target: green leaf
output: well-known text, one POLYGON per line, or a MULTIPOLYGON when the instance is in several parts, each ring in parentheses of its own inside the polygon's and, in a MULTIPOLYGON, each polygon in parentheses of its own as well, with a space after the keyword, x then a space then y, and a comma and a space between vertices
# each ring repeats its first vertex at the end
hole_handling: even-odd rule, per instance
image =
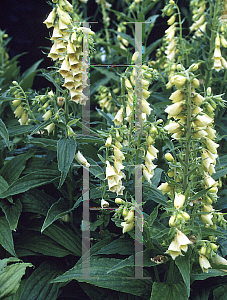
POLYGON ((17 256, 14 249, 14 245, 13 241, 12 232, 9 226, 8 222, 5 217, 0 217, 0 243, 4 249, 10 253, 11 255, 16 256, 17 256))
POLYGON ((44 59, 41 59, 34 64, 22 74, 22 81, 20 83, 21 86, 24 91, 26 91, 30 88, 32 87, 34 79, 35 76, 38 71, 37 69, 40 64, 43 60, 44 59))
POLYGON ((120 47, 120 46, 115 45, 108 43, 104 43, 108 46, 109 46, 124 57, 127 57, 128 56, 128 52, 120 47))
POLYGON ((202 273, 197 274, 199 273, 191 273, 191 285, 194 281, 199 280, 204 280, 211 277, 221 276, 225 276, 227 275, 226 272, 216 269, 209 269, 208 273, 204 272, 202 273))
POLYGON ((4 299, 7 300, 19 300, 21 299, 21 295, 23 291, 24 285, 26 281, 27 280, 21 280, 20 285, 15 294, 13 294, 13 295, 6 298, 4 299))
POLYGON ((221 286, 217 288, 213 291, 214 300, 227 300, 227 285, 222 285, 224 286, 221 286))
POLYGON ((69 209, 69 205, 66 202, 64 198, 60 198, 58 201, 53 204, 52 204, 47 213, 47 215, 44 221, 41 231, 42 232, 55 221, 60 218, 62 217, 72 210, 73 209, 69 209))
POLYGON ((27 151, 26 153, 18 155, 12 158, 11 160, 7 161, 5 165, 1 168, 0 173, 0 174, 8 183, 10 185, 16 180, 18 179, 25 167, 26 162, 34 155, 35 151, 33 150, 31 151, 27 151))
POLYGON ((13 195, 17 194, 22 193, 29 190, 30 189, 50 183, 57 179, 59 176, 59 172, 54 170, 41 170, 26 175, 13 182, 6 191, 0 194, 0 197, 3 198, 13 195))
MULTIPOLYGON (((78 263, 71 269, 63 274, 52 281, 53 283, 58 282, 67 282, 75 279, 80 282, 86 282, 104 288, 123 292, 135 295, 147 297, 149 296, 152 281, 149 279, 138 278, 137 280, 129 279, 127 277, 134 277, 134 267, 126 267, 119 270, 114 271, 107 275, 108 270, 121 261, 120 259, 108 258, 95 258, 91 257, 90 264, 90 270, 85 267, 83 271, 87 273, 89 270, 91 278, 87 278, 82 276, 82 264, 78 263)), ((149 278, 150 274, 144 269, 144 276, 149 278)))
POLYGON ((73 254, 77 256, 81 256, 82 250, 82 240, 80 232, 75 229, 73 231, 65 225, 58 222, 52 224, 42 232, 44 233, 42 234, 46 235, 56 242, 60 245, 67 249, 73 254))
POLYGON ((104 112, 100 109, 96 108, 97 111, 107 120, 107 124, 111 126, 112 125, 114 125, 113 119, 115 118, 111 115, 104 112))
MULTIPOLYGON (((113 32, 117 35, 119 35, 124 39, 126 39, 134 48, 135 46, 135 38, 133 38, 129 35, 123 32, 120 32, 116 30, 111 29, 109 30, 113 32)), ((119 77, 118 80, 116 81, 119 81, 119 77)), ((140 19, 139 22, 141 22, 140 19)), ((144 21, 143 19, 142 23, 144 21)), ((144 16, 143 17, 144 19, 144 16)))
POLYGON ((102 74, 115 81, 119 82, 119 78, 115 73, 114 71, 111 71, 112 69, 113 68, 109 69, 105 67, 97 66, 94 67, 93 65, 93 68, 100 72, 102 74))
POLYGON ((58 168, 61 173, 61 176, 58 189, 59 188, 63 185, 63 184, 65 180, 72 162, 75 156, 76 148, 77 148, 77 144, 75 140, 70 138, 66 138, 62 137, 57 143, 57 152, 58 168))
MULTIPOLYGON (((25 134, 27 134, 33 131, 34 127, 35 128, 37 127, 33 125, 21 125, 17 124, 19 125, 14 125, 9 127, 8 130, 10 138, 11 137, 17 136, 25 134)), ((36 130, 35 131, 36 133, 36 130)))
POLYGON ((58 298, 59 293, 59 289, 62 285, 63 284, 56 283, 54 284, 50 283, 54 278, 62 273, 62 271, 57 265, 52 262, 45 261, 34 271, 26 281, 21 295, 20 300, 35 300, 33 299, 40 300, 54 300, 58 298))
POLYGON ((4 140, 5 140, 6 144, 10 150, 9 141, 9 134, 7 129, 3 121, 2 120, 1 118, 0 121, 0 134, 4 140))
POLYGON ((153 211, 150 215, 147 220, 149 227, 151 227, 156 219, 158 215, 158 212, 159 206, 156 206, 153 211))
POLYGON ((15 248, 18 255, 23 256, 21 255, 20 254, 20 249, 30 250, 38 254, 41 254, 46 256, 63 257, 64 257, 73 253, 68 250, 64 247, 52 239, 45 235, 37 232, 31 231, 33 232, 28 232, 23 234, 17 242, 15 242, 15 248))
POLYGON ((82 136, 76 135, 76 141, 81 144, 82 143, 95 143, 104 144, 104 140, 98 137, 89 135, 88 136, 86 135, 80 135, 82 136))
POLYGON ((101 249, 97 252, 94 254, 104 254, 108 255, 111 254, 130 255, 135 252, 134 245, 134 240, 130 239, 119 238, 119 239, 113 241, 106 246, 101 249))
POLYGON ((189 298, 190 292, 190 262, 188 253, 185 254, 187 255, 182 256, 178 256, 175 261, 176 264, 181 274, 187 288, 187 294, 189 298))
POLYGON ((1 176, 0 177, 0 193, 2 193, 7 190, 7 189, 9 186, 5 179, 1 176))
POLYGON ((56 151, 57 147, 57 141, 52 139, 42 138, 30 138, 28 142, 30 144, 32 144, 38 146, 42 148, 47 148, 49 150, 56 151))
POLYGON ((13 204, 4 199, 1 199, 0 202, 0 206, 5 215, 6 218, 9 224, 11 230, 15 230, 17 227, 18 222, 20 215, 22 211, 22 205, 19 199, 16 199, 14 203, 13 204))
MULTIPOLYGON (((16 263, 8 265, 5 265, 4 268, 0 270, 0 299, 2 299, 8 296, 15 294, 20 285, 21 279, 25 273, 26 268, 28 267, 32 267, 32 265, 33 264, 20 262, 21 263, 16 263)), ((10 257, 6 259, 2 260, 0 262, 1 264, 3 260, 7 263, 6 264, 9 262, 13 262, 10 257)), ((18 260, 16 261, 21 261, 19 260, 18 260)))
POLYGON ((159 39, 157 40, 148 46, 145 50, 144 56, 148 56, 158 47, 162 40, 163 39, 159 39))
POLYGON ((212 174, 213 179, 216 180, 221 177, 225 176, 227 173, 227 168, 225 167, 226 168, 216 171, 216 173, 214 174, 212 174))
MULTIPOLYGON (((135 255, 131 255, 131 256, 123 260, 122 260, 116 265, 107 272, 108 274, 113 271, 118 269, 125 268, 127 266, 131 266, 131 267, 135 266, 135 255)), ((137 255, 141 254, 143 257, 143 267, 148 267, 154 266, 158 265, 154 262, 150 260, 150 256, 149 251, 146 251, 145 249, 145 251, 137 253, 137 255)))
POLYGON ((89 172, 101 180, 105 180, 105 175, 102 169, 93 159, 89 158, 87 158, 88 162, 90 163, 89 172))
POLYGON ((150 300, 155 300, 159 299, 164 300, 188 300, 187 291, 185 284, 182 282, 181 282, 171 285, 165 282, 154 282, 152 287, 152 291, 151 295, 150 300))
POLYGON ((149 193, 149 199, 147 200, 151 200, 157 203, 165 206, 166 207, 170 206, 169 205, 166 198, 162 193, 162 192, 152 185, 148 185, 147 183, 144 183, 143 186, 144 193, 149 193))
POLYGON ((28 212, 37 213, 46 216, 49 209, 52 204, 56 202, 55 198, 53 198, 49 195, 44 192, 37 189, 33 189, 22 194, 21 193, 20 200, 22 203, 23 212, 28 212))
POLYGON ((208 189, 205 189, 197 193, 188 199, 188 201, 193 201, 198 199, 203 196, 203 195, 207 193, 207 191, 211 188, 206 188, 208 189))

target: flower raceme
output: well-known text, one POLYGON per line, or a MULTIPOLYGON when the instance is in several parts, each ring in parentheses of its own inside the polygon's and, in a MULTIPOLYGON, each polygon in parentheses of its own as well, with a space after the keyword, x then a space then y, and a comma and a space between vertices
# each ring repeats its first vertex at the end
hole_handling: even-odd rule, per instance
MULTIPOLYGON (((169 87, 175 86, 176 90, 170 95, 170 99, 173 103, 167 107, 165 111, 168 115, 168 122, 165 128, 172 137, 174 142, 181 141, 175 147, 176 150, 180 146, 179 152, 175 151, 174 159, 166 157, 169 162, 170 170, 168 173, 169 177, 173 177, 173 179, 161 184, 158 188, 163 194, 167 193, 171 200, 173 205, 171 215, 169 221, 169 226, 176 229, 178 233, 185 228, 185 223, 192 221, 191 215, 193 212, 193 218, 201 222, 207 227, 214 227, 217 221, 212 203, 217 197, 217 183, 211 176, 215 171, 218 144, 213 141, 216 137, 216 131, 213 129, 214 117, 213 109, 209 110, 205 98, 201 95, 195 92, 199 85, 199 81, 193 76, 192 69, 196 69, 195 65, 186 70, 182 67, 178 67, 178 74, 169 79, 169 87), (198 200, 194 202, 187 201, 193 195, 201 191, 201 184, 203 189, 210 188, 208 192, 198 200), (196 167, 198 171, 196 176, 192 169, 196 167), (190 175, 191 171, 193 175, 190 175)), ((182 255, 181 250, 187 250, 187 236, 185 244, 180 242, 177 234, 166 252, 174 259, 179 255, 182 255)), ((199 260, 202 270, 206 273, 210 265, 208 259, 201 254, 199 260)), ((214 241, 215 237, 209 236, 210 241, 214 241)), ((211 89, 206 93, 211 95, 211 89)))
POLYGON ((71 100, 84 105, 86 104, 87 98, 82 92, 87 85, 87 72, 88 64, 86 63, 88 56, 87 44, 92 43, 91 35, 95 33, 88 28, 80 27, 74 23, 72 21, 70 14, 73 10, 72 5, 67 0, 63 0, 58 2, 52 11, 44 22, 46 24, 47 28, 54 27, 53 33, 51 39, 54 43, 50 50, 49 57, 55 61, 58 61, 61 65, 59 72, 65 80, 64 85, 69 91, 71 96, 71 100), (83 36, 89 35, 89 42, 83 38, 83 36))

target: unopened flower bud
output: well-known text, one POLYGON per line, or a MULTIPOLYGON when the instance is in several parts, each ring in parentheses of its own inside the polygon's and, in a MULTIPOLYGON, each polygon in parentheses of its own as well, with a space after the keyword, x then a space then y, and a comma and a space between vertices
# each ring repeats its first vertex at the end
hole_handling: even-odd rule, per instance
POLYGON ((219 247, 215 244, 213 243, 209 244, 211 245, 212 250, 216 252, 218 248, 219 247))
POLYGON ((193 64, 189 67, 189 71, 192 71, 193 72, 197 70, 198 68, 198 64, 195 63, 193 64))
POLYGON ((50 110, 48 110, 43 116, 43 120, 45 121, 49 119, 52 115, 52 111, 50 110))
POLYGON ((78 151, 78 152, 75 156, 76 160, 80 163, 88 168, 90 167, 90 165, 87 161, 85 157, 82 155, 80 151, 78 151))
POLYGON ((175 227, 176 223, 176 219, 175 215, 172 215, 169 220, 169 226, 171 227, 175 227))
POLYGON ((110 147, 112 142, 112 136, 110 135, 107 139, 105 145, 106 147, 110 147))
POLYGON ((23 111, 20 122, 21 124, 22 125, 23 125, 27 122, 28 118, 27 112, 25 111, 23 111))
POLYGON ((116 204, 124 204, 126 202, 120 198, 116 198, 115 201, 116 204))
POLYGON ((134 210, 130 210, 127 215, 124 219, 125 220, 127 224, 132 222, 134 219, 134 210))
POLYGON ((16 107, 16 106, 20 105, 21 101, 20 99, 17 99, 12 101, 12 105, 16 107))
POLYGON ((190 219, 190 215, 188 213, 184 212, 183 211, 182 215, 186 222, 187 221, 190 219))
POLYGON ((139 52, 137 51, 133 54, 132 58, 132 62, 131 60, 132 64, 134 64, 139 56, 139 52))
POLYGON ((206 254, 206 247, 204 246, 202 246, 199 252, 200 252, 200 254, 205 256, 206 254))
POLYGON ((198 88, 200 84, 198 79, 196 78, 194 78, 191 83, 193 87, 197 88, 197 86, 198 88))
POLYGON ((65 102, 65 98, 63 97, 58 97, 57 100, 57 105, 59 108, 63 107, 63 106, 65 102))
POLYGON ((165 156, 166 160, 170 162, 172 162, 174 159, 172 155, 170 154, 172 153, 166 153, 165 156))
POLYGON ((179 193, 180 194, 175 194, 174 205, 175 208, 177 209, 181 208, 184 204, 185 200, 185 196, 179 193))

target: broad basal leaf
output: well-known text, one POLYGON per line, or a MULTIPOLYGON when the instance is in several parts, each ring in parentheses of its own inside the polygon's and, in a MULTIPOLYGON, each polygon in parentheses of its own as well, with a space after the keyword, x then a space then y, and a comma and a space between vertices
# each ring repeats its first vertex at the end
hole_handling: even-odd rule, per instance
POLYGON ((188 300, 187 291, 185 284, 182 282, 181 282, 171 285, 165 282, 154 282, 153 286, 152 287, 152 291, 151 295, 150 300, 158 300, 156 299, 165 300, 188 300))
MULTIPOLYGON (((99 258, 91 257, 90 264, 90 268, 85 266, 83 272, 90 274, 91 278, 82 276, 82 263, 77 264, 71 269, 60 276, 53 280, 53 283, 58 282, 67 282, 75 279, 80 282, 85 282, 104 288, 110 289, 127 293, 135 295, 148 297, 150 293, 151 289, 152 280, 140 278, 136 279, 131 279, 128 277, 134 277, 134 267, 126 267, 119 270, 114 271, 107 275, 108 270, 121 261, 119 259, 109 258, 99 258)), ((144 276, 149 277, 150 274, 144 269, 144 276)), ((157 300, 158 298, 154 299, 157 300)))
MULTIPOLYGON (((19 287, 21 280, 22 277, 25 273, 26 268, 28 267, 32 267, 32 264, 28 263, 19 262, 13 264, 7 265, 3 268, 0 271, 0 299, 13 295, 17 290, 19 287)), ((7 262, 12 262, 10 257, 9 259, 8 257, 7 262)))
POLYGON ((10 185, 17 179, 18 179, 25 167, 26 162, 34 155, 35 151, 33 150, 31 151, 27 151, 26 153, 18 155, 14 157, 8 161, 6 163, 1 169, 0 171, 0 175, 6 180, 9 185, 10 185))
POLYGON ((62 273, 62 270, 55 264, 51 262, 46 261, 43 263, 36 269, 34 271, 28 279, 26 280, 23 291, 21 295, 20 300, 35 300, 33 299, 40 300, 56 300, 59 294, 59 288, 63 285, 58 283, 53 284, 49 282, 62 273))
POLYGON ((10 149, 9 142, 9 134, 5 124, 2 120, 1 118, 0 120, 0 134, 5 141, 8 148, 10 149))
POLYGON ((4 216, 3 216, 1 217, 0 218, 0 243, 4 249, 8 251, 11 255, 16 256, 17 256, 14 249, 14 245, 13 241, 12 232, 9 226, 8 222, 4 216))
POLYGON ((20 215, 22 211, 22 205, 19 199, 16 199, 14 203, 11 203, 5 199, 1 199, 0 202, 0 206, 3 211, 8 222, 11 230, 15 230, 17 226, 20 215))
POLYGON ((47 235, 49 237, 54 241, 60 245, 62 246, 73 254, 77 256, 81 256, 82 250, 82 239, 80 233, 78 232, 73 231, 69 228, 63 224, 58 223, 54 223, 47 228, 43 231, 43 235, 47 235))
POLYGON ((41 170, 26 175, 18 179, 12 183, 6 191, 0 194, 0 197, 3 198, 13 195, 17 194, 22 193, 29 190, 30 189, 50 183, 60 176, 58 171, 50 170, 41 170))

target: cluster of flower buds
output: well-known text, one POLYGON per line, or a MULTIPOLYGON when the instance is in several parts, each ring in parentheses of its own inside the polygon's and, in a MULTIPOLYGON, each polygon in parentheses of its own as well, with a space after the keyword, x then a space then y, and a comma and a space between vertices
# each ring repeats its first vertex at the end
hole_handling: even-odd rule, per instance
MULTIPOLYGON (((96 100, 98 100, 98 102, 102 110, 104 111, 104 109, 108 112, 110 112, 111 111, 113 107, 115 107, 113 99, 111 93, 110 88, 104 86, 100 86, 97 90, 99 94, 100 95, 96 95, 96 100)), ((113 88, 113 93, 116 94, 119 92, 119 88, 115 88, 114 90, 113 88)))
POLYGON ((112 145, 112 136, 110 135, 107 139, 105 146, 108 148, 112 148, 113 150, 114 155, 112 157, 114 161, 114 166, 111 166, 109 161, 107 159, 106 164, 106 178, 108 181, 109 190, 118 194, 116 195, 123 195, 123 191, 125 188, 122 184, 122 178, 125 178, 125 174, 121 171, 124 169, 122 162, 125 158, 123 153, 121 152, 122 146, 120 142, 116 139, 115 144, 116 145, 112 145))
POLYGON ((12 101, 12 105, 17 109, 14 111, 15 117, 17 117, 19 120, 20 125, 27 125, 29 121, 28 118, 28 109, 26 103, 25 95, 23 91, 19 85, 16 81, 13 81, 13 85, 15 85, 10 89, 13 93, 15 98, 16 99, 12 101))
POLYGON ((202 36, 204 33, 206 29, 207 22, 206 21, 205 15, 206 5, 206 1, 204 0, 191 0, 190 3, 190 7, 192 11, 193 16, 192 17, 193 22, 194 22, 190 28, 191 33, 192 32, 195 31, 194 36, 202 36))
MULTIPOLYGON (((143 121, 146 121, 147 116, 149 116, 152 110, 147 100, 151 93, 148 90, 149 86, 153 80, 157 78, 156 70, 154 70, 144 65, 143 64, 138 73, 137 67, 133 67, 132 74, 130 75, 130 79, 126 78, 125 82, 125 86, 128 94, 128 99, 126 109, 126 118, 127 122, 131 122, 134 116, 134 113, 138 114, 138 111, 134 112, 134 101, 138 102, 137 101, 136 96, 136 91, 135 87, 137 82, 137 86, 141 91, 141 95, 142 99, 141 104, 141 117, 143 121)), ((123 124, 123 107, 117 114, 115 118, 120 124, 123 124)), ((138 52, 135 52, 132 58, 132 63, 136 63, 135 62, 139 54, 138 52)))
MULTIPOLYGON (((190 207, 196 205, 194 209, 206 227, 216 228, 216 223, 219 222, 221 226, 223 216, 217 216, 217 213, 213 210, 212 202, 216 200, 218 191, 217 187, 218 183, 211 176, 215 171, 218 144, 214 142, 216 131, 213 129, 214 107, 216 107, 216 98, 221 96, 213 96, 210 88, 208 88, 206 98, 197 93, 195 89, 199 87, 199 80, 195 78, 193 72, 198 69, 198 64, 192 64, 187 71, 180 65, 177 66, 178 73, 171 78, 168 84, 169 87, 175 86, 176 90, 170 95, 171 104, 165 110, 168 114, 168 124, 164 127, 172 136, 173 140, 178 140, 186 142, 190 139, 191 143, 190 149, 195 149, 195 154, 188 153, 188 169, 187 173, 190 173, 191 167, 189 162, 195 161, 199 171, 197 175, 189 176, 188 179, 195 193, 203 189, 209 189, 203 196, 194 202, 188 203, 187 185, 183 193, 178 183, 183 186, 184 184, 184 175, 182 170, 180 170, 180 164, 170 153, 166 153, 165 157, 170 165, 169 177, 174 177, 174 179, 160 185, 159 188, 164 194, 167 193, 173 202, 172 215, 169 220, 169 226, 176 228, 177 232, 185 227, 185 223, 190 220, 190 207)), ((181 254, 181 248, 177 246, 177 234, 166 252, 174 259, 181 254)), ((209 254, 208 249, 205 256, 203 249, 199 254, 199 260, 202 270, 206 272, 210 265, 208 259, 212 258, 209 254)), ((207 242, 208 248, 217 249, 217 246, 213 243, 216 238, 212 236, 208 236, 211 242, 207 242)), ((181 160, 187 157, 180 152, 178 155, 181 160)), ((182 250, 187 252, 187 247, 182 250)))
POLYGON ((219 72, 220 70, 224 68, 227 69, 227 61, 222 56, 220 46, 221 45, 226 48, 227 48, 227 42, 223 35, 221 35, 221 39, 218 32, 215 41, 215 48, 213 56, 214 63, 213 68, 214 69, 219 72))
POLYGON ((57 1, 52 1, 56 4, 52 11, 44 22, 46 24, 47 28, 54 27, 53 33, 51 39, 54 43, 50 50, 48 57, 52 58, 54 61, 58 61, 61 65, 59 72, 64 77, 64 85, 70 92, 71 100, 84 105, 86 104, 87 98, 82 91, 87 85, 88 75, 87 77, 89 43, 93 43, 90 36, 95 33, 88 28, 80 27, 78 22, 74 22, 69 14, 73 12, 73 6, 66 0, 59 0, 57 1))
MULTIPOLYGON (((120 35, 118 33, 117 38, 119 42, 120 45, 120 49, 121 48, 125 50, 126 50, 126 48, 128 45, 128 41, 120 35)), ((118 26, 117 30, 119 33, 123 32, 124 34, 126 31, 125 22, 121 22, 118 26)))
POLYGON ((215 244, 209 241, 203 240, 205 241, 200 241, 202 242, 202 246, 199 251, 199 262, 200 266, 203 271, 204 272, 208 273, 208 269, 212 267, 211 266, 209 260, 213 260, 217 259, 218 256, 216 252, 217 252, 218 246, 215 244))
POLYGON ((154 175, 154 170, 156 167, 153 162, 157 157, 157 153, 159 152, 152 144, 154 143, 155 139, 156 138, 154 138, 157 131, 158 130, 154 127, 156 126, 152 126, 150 130, 151 135, 146 136, 147 148, 145 159, 145 164, 143 167, 143 175, 146 180, 151 184, 151 179, 154 175))
POLYGON ((115 201, 115 203, 122 205, 116 210, 116 214, 115 215, 119 217, 123 216, 124 220, 124 222, 121 222, 121 226, 123 227, 123 233, 131 231, 134 227, 134 208, 131 203, 127 202, 127 203, 123 200, 120 198, 116 198, 115 201))
POLYGON ((167 46, 165 52, 167 60, 172 62, 175 60, 176 48, 176 40, 175 36, 176 28, 177 23, 175 22, 176 18, 176 16, 172 8, 171 6, 169 12, 167 9, 166 14, 170 17, 167 22, 167 23, 170 27, 165 31, 165 40, 167 44, 167 46))

